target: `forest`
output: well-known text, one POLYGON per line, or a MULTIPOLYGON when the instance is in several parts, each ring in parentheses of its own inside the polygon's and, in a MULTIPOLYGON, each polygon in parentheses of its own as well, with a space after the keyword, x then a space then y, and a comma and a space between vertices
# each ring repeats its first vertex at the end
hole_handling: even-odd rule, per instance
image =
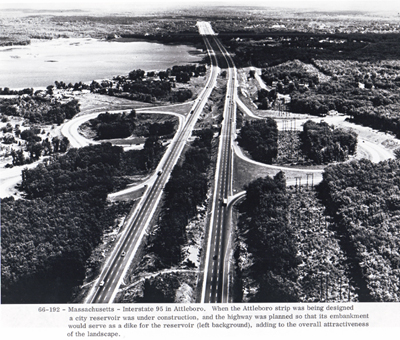
POLYGON ((400 163, 396 160, 385 161, 376 164, 365 159, 346 163, 327 166, 323 175, 323 180, 318 189, 319 194, 328 212, 334 220, 337 232, 341 239, 341 245, 348 257, 353 274, 353 280, 359 288, 360 301, 369 302, 380 302, 399 301, 400 275, 400 256, 399 252, 400 240, 399 236, 400 196, 400 163))
POLYGON ((367 33, 363 34, 355 33, 340 33, 336 34, 304 32, 288 32, 276 31, 274 32, 265 32, 261 34, 246 32, 239 32, 235 33, 233 38, 232 34, 220 35, 222 41, 234 54, 234 60, 237 67, 245 67, 249 65, 262 68, 277 65, 288 61, 297 59, 306 63, 311 63, 313 59, 330 60, 347 60, 370 61, 398 59, 400 54, 399 43, 399 35, 390 33, 367 33))
POLYGON ((10 98, 0 100, 0 110, 2 114, 2 122, 7 124, 0 129, 3 133, 2 143, 11 145, 8 152, 4 154, 5 157, 12 156, 12 162, 5 165, 7 167, 12 167, 31 163, 38 160, 42 155, 47 156, 66 152, 69 146, 69 141, 67 137, 50 136, 50 132, 45 136, 45 130, 38 127, 39 124, 52 124, 69 119, 76 115, 79 111, 79 104, 77 100, 72 100, 66 103, 54 102, 40 97, 36 97, 22 96, 24 97, 10 98), (9 115, 17 117, 23 117, 33 124, 26 128, 26 122, 14 125, 10 123, 9 115), (14 145, 19 145, 15 149, 14 145))
POLYGON ((151 103, 157 101, 184 102, 192 97, 192 90, 183 88, 176 89, 176 82, 181 83, 186 83, 190 81, 191 77, 195 77, 204 76, 206 71, 205 65, 185 65, 181 66, 174 66, 164 71, 155 72, 153 71, 146 72, 140 69, 132 70, 127 77, 123 76, 115 76, 112 81, 104 81, 100 82, 94 81, 90 84, 90 90, 94 93, 106 94, 112 96, 122 97, 134 100, 143 101, 151 103))
POLYGON ((303 126, 303 131, 300 133, 301 145, 303 153, 308 157, 316 164, 327 164, 333 162, 342 162, 346 160, 349 155, 355 155, 357 144, 357 134, 351 131, 345 131, 341 129, 336 129, 330 126, 325 122, 322 121, 318 123, 308 120, 303 126))
POLYGON ((400 98, 397 93, 400 83, 396 83, 392 88, 380 89, 374 86, 373 88, 365 88, 365 84, 354 81, 346 84, 335 82, 329 84, 325 83, 318 86, 314 90, 310 90, 302 93, 294 90, 291 94, 291 100, 289 107, 293 112, 310 114, 322 116, 327 114, 331 110, 349 115, 351 121, 383 131, 392 133, 399 137, 400 116, 398 110, 400 103, 400 98), (361 84, 364 88, 360 88, 361 84))
MULTIPOLYGON (((251 282, 251 286, 255 288, 255 293, 250 297, 249 302, 295 302, 299 300, 295 283, 297 276, 296 268, 301 262, 298 253, 294 232, 288 221, 288 194, 286 190, 286 181, 283 173, 279 172, 275 177, 260 178, 250 183, 246 188, 246 197, 239 207, 240 214, 237 227, 238 237, 245 245, 249 265, 240 273, 239 277, 251 282)), ((236 262, 241 255, 238 247, 236 248, 235 255, 236 262)), ((235 298, 241 300, 240 296, 235 298)))
POLYGON ((323 213, 324 207, 319 201, 314 188, 301 188, 286 186, 285 175, 281 172, 274 177, 259 178, 249 183, 246 188, 246 197, 238 207, 238 220, 234 250, 234 262, 235 278, 233 286, 233 297, 235 302, 299 302, 358 301, 359 297, 357 288, 352 280, 347 255, 340 247, 340 238, 332 228, 331 218, 323 213))
POLYGON ((106 202, 107 193, 127 185, 130 175, 147 173, 156 167, 164 149, 156 137, 152 136, 147 139, 143 150, 134 150, 124 153, 122 148, 107 143, 85 147, 80 149, 71 149, 64 155, 47 160, 35 168, 23 170, 20 190, 26 195, 25 199, 6 198, 2 200, 2 303, 64 303, 70 301, 75 287, 83 281, 85 270, 85 263, 94 247, 99 243, 104 230, 114 224, 114 219, 127 211, 124 205, 111 205, 106 202))
POLYGON ((198 132, 196 138, 185 153, 181 164, 177 164, 172 171, 170 179, 166 185, 158 226, 157 226, 154 239, 151 240, 150 251, 157 255, 164 267, 180 263, 182 254, 181 248, 186 240, 186 234, 185 230, 189 220, 197 214, 197 206, 202 204, 206 198, 208 187, 207 172, 211 159, 211 142, 213 137, 213 133, 211 129, 206 129, 198 132))
POLYGON ((96 133, 95 139, 99 140, 119 138, 125 138, 133 135, 146 137, 153 136, 169 138, 173 136, 177 124, 175 117, 162 123, 155 122, 153 123, 145 121, 146 119, 146 115, 137 115, 135 110, 131 110, 128 114, 124 113, 119 113, 111 114, 107 112, 100 114, 94 119, 85 124, 90 127, 90 129, 96 133))
POLYGON ((270 165, 277 156, 278 146, 278 129, 275 120, 269 118, 262 120, 248 121, 242 126, 237 138, 239 145, 249 152, 254 160, 266 163, 270 165))
POLYGON ((13 116, 25 118, 31 123, 53 124, 57 124, 59 125, 63 123, 65 119, 70 119, 80 112, 78 100, 74 99, 63 103, 59 101, 52 101, 36 94, 32 95, 27 95, 14 98, 4 98, 0 99, 0 113, 7 116, 13 116))
POLYGON ((352 121, 400 136, 400 117, 399 113, 400 98, 399 94, 400 80, 398 75, 400 50, 398 46, 398 34, 324 34, 276 32, 257 36, 245 35, 240 39, 224 40, 225 44, 234 52, 236 65, 247 66, 251 65, 262 68, 262 78, 270 88, 268 91, 262 90, 258 92, 259 109, 267 109, 277 104, 276 93, 289 94, 291 99, 286 108, 292 112, 325 116, 330 110, 349 115, 352 121))
POLYGON ((24 169, 22 172, 22 181, 20 188, 30 199, 50 195, 55 195, 67 191, 87 191, 92 192, 97 195, 103 195, 109 192, 123 188, 129 181, 129 176, 138 174, 149 171, 155 168, 161 158, 164 148, 156 137, 152 136, 147 139, 142 150, 131 150, 124 153, 122 148, 117 146, 113 146, 109 143, 104 143, 79 149, 70 149, 66 155, 57 157, 51 160, 46 160, 33 169, 24 169))
POLYGON ((398 134, 399 119, 398 108, 400 101, 398 90, 400 84, 398 76, 399 62, 382 60, 377 62, 344 60, 324 60, 314 59, 308 64, 297 59, 279 65, 263 69, 261 77, 270 88, 270 90, 259 90, 258 95, 258 101, 262 102, 266 97, 268 100, 267 107, 259 107, 264 109, 273 104, 276 99, 276 93, 289 94, 291 99, 288 108, 293 112, 324 116, 330 111, 337 111, 341 113, 350 115, 352 120, 358 123, 398 134))
POLYGON ((2 238, 1 295, 2 303, 65 303, 70 301, 75 287, 81 284, 84 278, 86 260, 90 255, 92 250, 100 241, 103 231, 114 223, 114 219, 121 215, 122 211, 116 206, 107 206, 104 199, 87 192, 86 191, 65 192, 56 196, 47 196, 30 200, 15 200, 11 198, 2 199, 2 238))

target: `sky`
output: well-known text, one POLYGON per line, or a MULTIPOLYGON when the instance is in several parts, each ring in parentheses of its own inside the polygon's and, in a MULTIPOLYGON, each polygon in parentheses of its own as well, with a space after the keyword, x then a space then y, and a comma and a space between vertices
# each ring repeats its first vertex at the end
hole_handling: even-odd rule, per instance
POLYGON ((192 1, 194 0, 151 0, 139 1, 110 0, 106 1, 98 0, 80 0, 58 1, 52 0, 33 2, 30 0, 20 0, 14 1, 6 0, 1 2, 0 8, 17 8, 28 7, 32 9, 43 8, 56 10, 63 9, 79 8, 84 9, 93 8, 93 7, 114 12, 120 9, 126 9, 130 10, 141 7, 166 8, 180 6, 186 7, 194 4, 199 5, 224 5, 228 6, 235 5, 258 6, 277 8, 278 7, 298 9, 308 9, 324 11, 352 11, 356 10, 365 11, 391 12, 396 13, 400 12, 400 2, 396 0, 302 0, 202 0, 192 1))

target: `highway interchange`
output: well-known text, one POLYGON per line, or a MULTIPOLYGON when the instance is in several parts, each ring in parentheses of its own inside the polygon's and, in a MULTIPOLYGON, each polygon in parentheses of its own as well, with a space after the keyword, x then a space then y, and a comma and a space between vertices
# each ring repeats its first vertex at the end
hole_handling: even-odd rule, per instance
MULTIPOLYGON (((231 220, 231 209, 234 198, 232 193, 233 153, 243 157, 234 142, 235 136, 236 107, 238 103, 243 111, 243 104, 237 97, 237 71, 230 56, 218 39, 210 24, 206 22, 198 22, 198 28, 207 48, 211 63, 211 70, 205 87, 194 102, 189 114, 185 117, 180 116, 180 124, 175 136, 163 157, 153 177, 146 182, 144 194, 139 202, 126 218, 118 241, 103 267, 99 276, 87 296, 85 303, 112 303, 127 271, 141 244, 162 196, 163 189, 169 178, 171 171, 177 162, 188 139, 214 87, 221 68, 227 70, 227 83, 222 125, 220 134, 211 212, 206 230, 206 250, 202 265, 203 270, 200 276, 199 284, 201 291, 200 303, 212 303, 229 302, 229 248, 231 220)), ((97 114, 80 116, 63 127, 63 134, 68 136, 72 142, 73 146, 80 147, 88 143, 83 137, 75 137, 77 128, 82 122, 97 114)), ((316 170, 314 175, 321 177, 322 170, 316 170)), ((309 170, 297 169, 301 172, 307 173, 309 170)), ((241 197, 244 193, 239 193, 235 198, 241 197)), ((282 167, 276 167, 278 171, 282 167)))

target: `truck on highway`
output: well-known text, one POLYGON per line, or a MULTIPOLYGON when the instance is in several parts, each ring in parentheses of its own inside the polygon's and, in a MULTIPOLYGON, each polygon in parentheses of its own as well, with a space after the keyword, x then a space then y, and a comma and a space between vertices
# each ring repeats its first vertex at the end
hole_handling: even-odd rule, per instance
POLYGON ((223 198, 222 200, 220 197, 219 202, 221 202, 222 205, 225 206, 227 205, 227 198, 223 198))

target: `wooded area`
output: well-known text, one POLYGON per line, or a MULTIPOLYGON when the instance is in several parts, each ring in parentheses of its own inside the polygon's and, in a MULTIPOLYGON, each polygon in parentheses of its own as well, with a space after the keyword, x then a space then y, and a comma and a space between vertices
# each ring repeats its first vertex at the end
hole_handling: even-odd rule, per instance
POLYGON ((358 301, 358 291, 353 282, 346 253, 340 248, 340 238, 332 228, 330 218, 324 214, 324 206, 318 201, 315 191, 311 188, 286 187, 286 181, 282 172, 273 177, 260 178, 250 183, 246 188, 246 198, 240 206, 234 252, 235 263, 234 302, 299 302, 358 301))
POLYGON ((130 180, 126 176, 149 172, 157 165, 164 149, 155 137, 148 137, 143 150, 134 150, 124 153, 121 147, 113 146, 108 143, 69 150, 67 154, 48 160, 34 169, 23 169, 21 189, 26 195, 27 200, 8 198, 2 200, 2 303, 64 303, 70 301, 74 287, 81 283, 85 273, 85 263, 94 247, 99 243, 104 230, 114 224, 115 218, 127 212, 126 207, 121 211, 117 205, 110 205, 106 203, 107 194, 127 184, 130 180))
MULTIPOLYGON (((295 302, 299 300, 294 283, 297 277, 296 267, 300 264, 294 233, 288 222, 288 195, 286 189, 286 181, 283 173, 279 172, 275 177, 260 178, 250 183, 246 188, 246 198, 240 206, 240 215, 237 227, 239 240, 244 244, 243 248, 247 250, 245 255, 238 246, 234 255, 237 263, 240 256, 248 256, 245 262, 249 263, 239 275, 243 279, 242 284, 247 284, 255 288, 255 292, 248 298, 250 302, 295 302)), ((241 301, 242 297, 235 297, 241 301)), ((242 287, 239 291, 244 292, 242 287)))
POLYGON ((78 100, 74 99, 64 103, 57 101, 50 102, 52 100, 36 95, 27 95, 15 98, 4 98, 0 99, 0 111, 3 115, 21 117, 26 119, 31 123, 54 124, 62 124, 65 119, 70 119, 80 112, 78 100))
POLYGON ((85 262, 90 255, 93 248, 100 242, 103 231, 113 225, 115 218, 127 212, 118 210, 118 205, 112 206, 107 206, 103 197, 95 196, 91 193, 79 191, 62 193, 56 196, 47 196, 30 200, 15 200, 11 198, 2 199, 2 240, 1 293, 2 303, 63 303, 70 302, 75 288, 82 283, 85 273, 85 262))
POLYGON ((85 124, 87 126, 96 133, 95 139, 100 140, 104 139, 125 138, 133 135, 145 137, 153 136, 169 138, 172 138, 177 124, 177 117, 171 116, 170 120, 160 123, 142 122, 142 120, 146 120, 146 114, 136 114, 135 110, 131 110, 129 114, 123 113, 117 113, 111 114, 107 112, 99 114, 97 118, 91 120, 85 124))
POLYGON ((353 34, 321 35, 309 33, 277 33, 254 37, 246 35, 241 39, 233 39, 224 42, 235 52, 236 63, 245 66, 253 65, 262 68, 262 78, 270 88, 266 90, 258 90, 259 109, 268 109, 272 107, 276 109, 286 108, 292 112, 324 116, 331 110, 350 115, 354 122, 392 133, 399 136, 400 131, 399 97, 400 79, 398 75, 400 51, 397 34, 353 34), (290 102, 283 105, 277 98, 277 93, 290 95, 290 102))
POLYGON ((237 138, 239 145, 249 152, 254 160, 266 163, 270 165, 277 156, 278 148, 278 131, 275 119, 267 118, 264 120, 246 121, 246 123, 242 126, 237 138))
POLYGON ((181 83, 186 83, 190 81, 191 77, 196 77, 205 75, 206 69, 205 65, 185 65, 181 66, 174 66, 164 71, 157 72, 151 71, 146 73, 144 70, 139 69, 130 71, 128 77, 122 76, 115 76, 112 81, 104 81, 100 82, 94 81, 90 84, 90 88, 91 92, 127 98, 134 100, 149 102, 161 101, 184 102, 192 97, 192 91, 189 89, 176 89, 176 82, 181 83))
POLYGON ((329 213, 334 219, 337 233, 341 236, 341 245, 349 259, 354 281, 359 288, 360 301, 378 302, 391 301, 399 301, 400 276, 399 272, 400 264, 399 248, 400 244, 399 232, 400 210, 400 165, 398 161, 391 160, 375 164, 365 159, 329 166, 324 170, 323 181, 319 187, 319 193, 329 213))
POLYGON ((333 162, 342 162, 346 160, 349 155, 355 155, 357 144, 357 134, 351 131, 345 131, 341 129, 336 129, 323 122, 317 123, 310 120, 303 125, 303 130, 300 136, 302 143, 302 147, 303 153, 317 164, 327 164, 333 162))
POLYGON ((150 251, 154 252, 159 258, 163 267, 168 267, 181 261, 182 252, 181 248, 186 240, 186 227, 190 219, 197 214, 197 206, 202 204, 206 198, 208 187, 207 170, 209 166, 211 158, 211 145, 213 134, 211 129, 198 131, 197 137, 185 153, 182 163, 176 165, 171 174, 170 179, 166 185, 162 208, 159 219, 158 225, 155 231, 155 237, 151 241, 150 251))

